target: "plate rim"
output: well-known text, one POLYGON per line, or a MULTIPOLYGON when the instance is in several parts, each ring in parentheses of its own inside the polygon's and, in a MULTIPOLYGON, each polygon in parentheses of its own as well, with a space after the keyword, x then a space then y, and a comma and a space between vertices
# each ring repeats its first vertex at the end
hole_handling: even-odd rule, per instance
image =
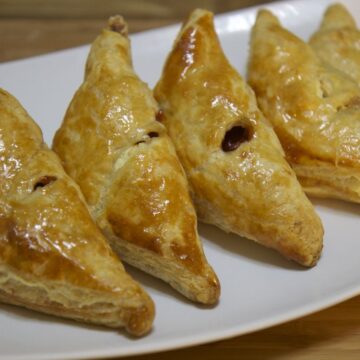
MULTIPOLYGON (((333 306, 350 299, 360 294, 360 283, 357 285, 347 285, 344 289, 320 299, 296 308, 274 315, 269 315, 260 319, 226 328, 213 333, 200 333, 193 335, 182 336, 178 339, 171 339, 171 341, 163 339, 154 343, 148 343, 143 345, 139 348, 131 345, 126 345, 123 349, 111 347, 104 349, 85 351, 87 350, 71 350, 67 352, 57 352, 20 355, 0 355, 0 360, 43 360, 47 359, 52 360, 60 358, 64 360, 75 359, 87 359, 123 357, 165 352, 166 351, 175 350, 228 339, 262 330, 301 318, 333 306)), ((215 19, 221 20, 234 15, 256 12, 259 8, 268 8, 273 9, 280 6, 306 4, 307 0, 287 0, 283 1, 279 0, 274 2, 262 4, 228 12, 215 15, 215 19)), ((90 44, 83 45, 54 51, 48 53, 35 55, 30 57, 1 62, 0 67, 12 64, 16 65, 26 61, 55 56, 75 51, 88 48, 90 44)), ((130 38, 140 37, 145 34, 157 33, 164 31, 172 31, 180 26, 180 22, 170 25, 130 34, 130 38)), ((328 4, 334 1, 330 0, 322 0, 320 4, 328 4)), ((342 0, 336 2, 343 2, 342 0)))
MULTIPOLYGON (((142 348, 138 349, 132 346, 129 350, 125 347, 122 351, 117 348, 101 349, 97 351, 92 349, 90 353, 83 351, 77 351, 50 353, 23 355, 12 355, 4 357, 0 354, 0 360, 53 360, 61 358, 62 360, 83 359, 111 358, 118 357, 118 358, 142 355, 182 349, 183 348, 191 347, 213 342, 220 341, 251 333, 286 323, 310 315, 350 299, 360 294, 360 284, 355 287, 348 287, 341 292, 335 294, 303 306, 299 308, 290 310, 274 316, 270 316, 242 325, 233 326, 219 332, 209 335, 207 333, 197 334, 195 337, 191 335, 183 336, 177 341, 172 340, 169 344, 166 344, 167 340, 158 341, 155 346, 151 343, 145 344, 142 348)), ((141 341, 141 338, 134 340, 141 341)))

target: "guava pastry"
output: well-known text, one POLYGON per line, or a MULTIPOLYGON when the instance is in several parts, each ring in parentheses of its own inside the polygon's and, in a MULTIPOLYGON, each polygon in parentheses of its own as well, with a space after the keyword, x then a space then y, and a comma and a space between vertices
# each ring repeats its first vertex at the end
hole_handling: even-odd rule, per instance
POLYGON ((76 93, 68 109, 61 127, 55 136, 53 147, 61 159, 67 172, 79 185, 89 205, 93 217, 124 261, 166 281, 189 299, 207 304, 215 303, 219 297, 220 289, 219 281, 206 259, 197 231, 197 217, 189 193, 187 180, 172 143, 164 127, 157 119, 160 115, 158 107, 148 86, 138 78, 133 69, 126 23, 119 15, 110 19, 109 28, 105 29, 93 43, 88 57, 84 82, 76 93))
POLYGON ((183 25, 178 35, 164 67, 162 75, 155 89, 155 96, 161 108, 161 121, 167 128, 188 177, 199 218, 204 222, 216 225, 227 232, 233 232, 275 249, 285 256, 306 266, 314 266, 320 255, 322 247, 323 230, 321 222, 299 184, 293 171, 286 161, 281 145, 270 124, 258 109, 254 93, 228 61, 223 52, 214 28, 212 13, 204 10, 195 10, 183 25))
POLYGON ((64 171, 58 158, 44 143, 40 129, 29 116, 16 99, 4 90, 0 91, 0 301, 54 315, 111 327, 125 327, 127 331, 134 335, 142 335, 150 330, 154 316, 153 302, 145 292, 125 271, 123 266, 111 249, 107 241, 92 219, 78 186, 64 171))

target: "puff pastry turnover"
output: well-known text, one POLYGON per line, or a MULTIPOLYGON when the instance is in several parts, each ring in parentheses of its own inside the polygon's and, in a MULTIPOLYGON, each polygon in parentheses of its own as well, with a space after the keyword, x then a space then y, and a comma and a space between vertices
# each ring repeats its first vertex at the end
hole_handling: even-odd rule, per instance
POLYGON ((257 20, 252 32, 249 66, 249 81, 256 93, 259 104, 265 115, 272 123, 290 162, 306 192, 312 195, 343 199, 360 203, 360 90, 356 83, 345 75, 322 62, 316 55, 310 46, 281 26, 277 18, 268 11, 262 10, 258 15, 257 20))
POLYGON ((137 76, 133 70, 126 25, 120 16, 110 18, 109 29, 104 29, 93 44, 87 61, 85 79, 71 102, 62 125, 55 136, 53 147, 61 158, 66 170, 80 186, 90 207, 93 216, 123 260, 167 282, 191 300, 209 304, 216 302, 220 291, 218 279, 206 259, 197 232, 197 217, 189 194, 187 181, 173 146, 163 125, 157 121, 158 108, 151 91, 137 76))
POLYGON ((356 81, 360 87, 360 32, 356 25, 355 21, 345 7, 340 4, 334 4, 329 7, 325 13, 320 29, 312 36, 309 43, 321 59, 337 69, 345 73, 356 81))
POLYGON ((315 265, 321 251, 323 232, 321 222, 298 182, 294 173, 286 161, 280 144, 271 126, 258 109, 253 92, 227 60, 222 50, 214 28, 212 12, 197 9, 193 12, 183 26, 177 38, 163 70, 162 76, 155 89, 155 96, 162 110, 161 122, 167 127, 189 179, 199 217, 204 222, 214 224, 228 232, 233 232, 275 249, 287 257, 307 266, 315 265))
POLYGON ((119 260, 112 251, 106 239, 92 220, 79 188, 65 173, 57 156, 44 144, 41 131, 14 97, 0 88, 0 301, 25 307, 46 313, 112 327, 125 327, 131 334, 140 335, 145 333, 150 329, 154 315, 154 308, 151 299, 125 271, 119 260))

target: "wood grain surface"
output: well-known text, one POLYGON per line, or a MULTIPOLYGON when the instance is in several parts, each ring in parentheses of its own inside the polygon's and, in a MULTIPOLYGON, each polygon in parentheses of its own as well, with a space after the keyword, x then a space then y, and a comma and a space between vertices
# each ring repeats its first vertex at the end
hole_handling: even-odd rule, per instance
MULTIPOLYGON (((242 1, 238 0, 225 0, 221 1, 211 0, 180 1, 176 0, 130 0, 124 1, 106 0, 0 0, 0 62, 12 60, 88 43, 92 41, 104 24, 108 16, 117 13, 123 14, 129 23, 131 33, 181 21, 192 8, 205 7, 217 13, 229 11, 265 2, 257 0, 242 1)), ((133 360, 194 359, 222 359, 226 360, 239 359, 252 360, 259 359, 322 360, 360 360, 360 296, 336 306, 291 322, 254 333, 205 345, 156 354, 128 358, 133 360)))
POLYGON ((244 7, 269 2, 265 0, 191 0, 109 0, 0 0, 0 62, 22 58, 89 43, 95 38, 106 23, 108 17, 115 14, 121 14, 126 17, 131 33, 137 32, 182 21, 191 10, 197 7, 206 8, 216 13, 220 13, 237 9, 244 7))

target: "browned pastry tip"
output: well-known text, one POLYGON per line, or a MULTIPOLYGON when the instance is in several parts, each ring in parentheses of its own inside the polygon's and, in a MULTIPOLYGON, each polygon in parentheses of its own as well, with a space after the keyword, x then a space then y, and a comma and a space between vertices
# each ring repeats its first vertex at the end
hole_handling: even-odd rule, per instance
POLYGON ((321 29, 323 30, 336 29, 340 29, 345 27, 352 28, 356 29, 356 23, 354 19, 350 13, 344 5, 339 3, 335 3, 328 7, 325 12, 321 25, 321 29))
POLYGON ((116 32, 126 37, 128 36, 128 26, 126 22, 123 17, 124 16, 118 15, 113 15, 115 16, 111 16, 108 21, 108 26, 109 30, 116 32))
POLYGON ((142 336, 148 334, 151 330, 155 315, 155 307, 154 302, 150 301, 143 306, 132 309, 129 313, 130 314, 125 325, 126 331, 130 334, 137 337, 142 336))

